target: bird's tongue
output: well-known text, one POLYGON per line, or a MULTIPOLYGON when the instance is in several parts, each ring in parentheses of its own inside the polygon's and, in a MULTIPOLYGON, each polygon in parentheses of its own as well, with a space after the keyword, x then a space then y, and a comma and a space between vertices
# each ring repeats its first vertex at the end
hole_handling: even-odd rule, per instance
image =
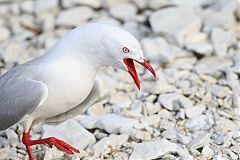
MULTIPOLYGON (((134 81, 137 86, 139 90, 140 88, 140 83, 135 67, 133 60, 134 59, 126 58, 125 57, 124 62, 128 69, 128 71, 134 80, 134 81)), ((143 61, 145 62, 140 62, 136 61, 150 71, 154 76, 155 78, 156 76, 155 72, 154 70, 150 64, 145 60, 143 61)))
POLYGON ((125 57, 124 62, 128 69, 129 74, 131 75, 134 81, 138 88, 139 90, 140 88, 140 84, 139 80, 135 67, 133 60, 128 58, 126 58, 125 57))

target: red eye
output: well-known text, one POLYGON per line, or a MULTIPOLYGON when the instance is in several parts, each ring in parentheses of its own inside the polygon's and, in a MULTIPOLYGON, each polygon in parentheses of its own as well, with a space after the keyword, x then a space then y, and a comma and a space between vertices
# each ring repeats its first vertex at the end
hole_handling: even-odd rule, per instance
POLYGON ((129 49, 127 47, 123 47, 122 50, 124 53, 129 53, 129 49))

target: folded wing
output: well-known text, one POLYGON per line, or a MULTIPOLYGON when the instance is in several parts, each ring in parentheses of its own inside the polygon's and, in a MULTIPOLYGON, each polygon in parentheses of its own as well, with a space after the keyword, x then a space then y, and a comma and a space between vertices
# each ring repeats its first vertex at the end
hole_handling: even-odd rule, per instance
POLYGON ((42 82, 28 79, 15 78, 2 78, 1 76, 0 81, 0 130, 4 130, 8 128, 21 120, 26 114, 30 114, 31 113, 42 103, 46 100, 48 94, 48 90, 47 86, 43 83, 42 82))

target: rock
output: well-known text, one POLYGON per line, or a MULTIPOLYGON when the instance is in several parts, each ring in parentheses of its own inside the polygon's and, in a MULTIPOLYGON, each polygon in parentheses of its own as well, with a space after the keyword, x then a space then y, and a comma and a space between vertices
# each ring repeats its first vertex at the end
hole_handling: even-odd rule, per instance
POLYGON ((235 54, 233 59, 234 61, 233 71, 239 73, 240 73, 240 51, 235 54))
POLYGON ((5 148, 10 147, 9 142, 10 141, 6 138, 2 138, 6 135, 1 135, 0 140, 0 146, 1 148, 5 148))
POLYGON ((181 160, 194 160, 194 157, 191 155, 183 155, 182 157, 181 155, 181 160))
POLYGON ((141 118, 140 122, 141 120, 141 124, 142 123, 146 125, 147 126, 159 125, 160 121, 161 120, 159 116, 155 114, 141 118))
POLYGON ((136 132, 134 133, 132 133, 131 138, 135 141, 150 141, 152 139, 151 135, 152 134, 146 131, 142 131, 136 130, 136 132))
POLYGON ((159 103, 153 103, 155 104, 148 102, 144 103, 148 116, 149 115, 151 115, 156 113, 160 111, 159 110, 161 109, 161 107, 159 103))
POLYGON ((90 129, 97 128, 102 129, 108 132, 109 133, 119 133, 119 130, 122 128, 129 128, 129 129, 133 127, 134 125, 138 124, 138 121, 134 119, 126 118, 120 116, 115 114, 105 114, 107 115, 99 116, 88 116, 80 120, 80 123, 86 128, 90 129))
POLYGON ((150 17, 150 24, 155 34, 161 34, 171 42, 178 45, 183 46, 184 40, 184 39, 189 33, 193 34, 199 32, 201 27, 201 20, 200 18, 196 16, 193 9, 189 7, 169 7, 157 11, 153 13, 150 17))
POLYGON ((128 3, 122 3, 124 4, 120 4, 116 6, 112 6, 109 11, 110 15, 111 15, 116 18, 123 21, 132 20, 135 18, 137 12, 137 8, 132 4, 128 3))
POLYGON ((71 119, 59 124, 61 125, 53 126, 47 125, 43 125, 43 138, 51 137, 53 136, 70 144, 79 149, 83 149, 87 147, 89 145, 94 144, 96 140, 94 136, 80 125, 77 121, 71 119))
POLYGON ((175 129, 169 128, 171 129, 168 129, 162 132, 162 136, 167 139, 171 140, 176 139, 176 137, 177 131, 175 129))
POLYGON ((184 39, 185 41, 184 40, 184 44, 187 48, 187 45, 195 44, 204 43, 208 43, 208 35, 206 33, 202 32, 197 32, 199 33, 196 33, 189 35, 184 39))
POLYGON ((9 141, 9 142, 12 147, 16 147, 18 143, 18 136, 16 132, 12 129, 7 129, 6 131, 6 135, 9 141))
POLYGON ((99 156, 108 154, 118 146, 120 146, 124 144, 128 141, 129 136, 125 134, 117 135, 116 135, 113 134, 108 137, 106 137, 97 142, 93 147, 94 155, 95 156, 99 156))
POLYGON ((116 26, 120 26, 120 22, 117 20, 113 18, 108 15, 104 16, 102 16, 96 19, 94 19, 91 21, 101 23, 105 23, 116 26))
POLYGON ((186 45, 186 48, 191 51, 195 52, 201 55, 209 55, 213 52, 213 48, 212 45, 211 45, 208 43, 192 43, 194 44, 190 44, 186 45))
POLYGON ((90 115, 102 115, 106 114, 106 109, 105 111, 104 105, 105 101, 101 101, 97 103, 96 103, 87 109, 87 114, 90 115))
POLYGON ((231 150, 237 154, 240 154, 240 147, 239 143, 237 143, 231 147, 231 150))
POLYGON ((180 69, 188 70, 192 70, 193 67, 197 60, 196 57, 192 57, 188 56, 190 57, 185 57, 176 59, 176 60, 171 63, 170 64, 171 67, 174 68, 178 69, 182 70, 180 69))
POLYGON ((196 137, 192 139, 193 140, 189 142, 188 145, 187 145, 190 150, 195 149, 197 149, 207 145, 210 143, 210 135, 209 133, 207 134, 203 134, 199 135, 196 137))
POLYGON ((199 104, 199 105, 193 107, 187 108, 185 110, 186 116, 189 118, 202 114, 205 110, 206 108, 203 104, 199 104))
POLYGON ((214 155, 213 160, 227 160, 221 155, 214 155))
POLYGON ((117 160, 118 159, 127 160, 129 156, 128 153, 122 152, 115 152, 113 156, 115 160, 116 159, 117 160))
POLYGON ((212 31, 211 36, 211 40, 213 44, 215 52, 216 55, 220 57, 224 57, 226 56, 228 51, 227 51, 229 47, 234 45, 237 41, 236 37, 235 37, 234 33, 233 33, 229 31, 224 31, 223 29, 219 28, 214 28, 212 31))
POLYGON ((235 73, 234 72, 232 69, 227 69, 225 70, 226 78, 227 82, 229 87, 231 87, 233 91, 233 95, 235 91, 236 95, 239 93, 236 92, 236 88, 234 87, 239 86, 238 75, 235 73))
POLYGON ((136 144, 133 147, 133 151, 130 156, 129 159, 129 160, 142 159, 142 160, 155 159, 167 153, 172 152, 177 152, 179 148, 180 150, 180 145, 176 143, 171 142, 165 139, 161 139, 157 140, 148 142, 144 142, 136 144), (159 145, 160 144, 162 145, 159 145))
POLYGON ((174 92, 178 89, 173 85, 170 85, 166 84, 162 85, 161 82, 157 81, 152 89, 152 91, 151 92, 155 94, 170 93, 174 92))
POLYGON ((217 134, 215 138, 214 136, 214 140, 213 140, 215 144, 222 145, 224 143, 224 139, 225 139, 223 135, 221 135, 217 134))
POLYGON ((145 36, 149 33, 147 32, 150 32, 150 29, 146 28, 148 27, 143 26, 136 22, 132 21, 124 23, 123 28, 130 32, 132 34, 138 39, 143 39, 141 38, 147 37, 145 36))
POLYGON ((41 14, 47 11, 51 11, 52 12, 58 10, 58 2, 59 4, 58 0, 38 0, 34 1, 34 10, 37 14, 41 14))
POLYGON ((205 33, 199 32, 201 33, 198 33, 192 34, 188 36, 185 38, 184 45, 186 48, 187 49, 196 53, 200 55, 209 55, 213 52, 213 48, 211 44, 209 43, 207 34, 205 33))
POLYGON ((32 0, 27 0, 22 2, 20 8, 21 6, 21 10, 25 13, 27 13, 31 14, 35 11, 34 10, 33 6, 34 4, 32 0))
POLYGON ((142 102, 138 100, 134 100, 130 106, 130 108, 128 110, 134 114, 140 116, 141 117, 143 103, 142 102))
POLYGON ((59 159, 63 157, 64 153, 64 152, 61 151, 54 147, 52 148, 48 148, 45 152, 44 156, 44 160, 46 160, 59 159))
POLYGON ((0 148, 0 152, 1 158, 2 160, 7 159, 9 158, 10 154, 10 149, 8 148, 0 148))
POLYGON ((121 93, 116 93, 111 95, 109 102, 112 104, 118 104, 126 102, 130 100, 130 99, 126 94, 119 92, 121 93))
POLYGON ((223 152, 223 154, 229 155, 232 160, 237 160, 238 159, 238 155, 233 152, 229 149, 225 149, 221 152, 223 152))
POLYGON ((90 7, 84 6, 81 6, 72 8, 62 11, 61 11, 56 20, 56 24, 60 26, 75 26, 75 27, 79 26, 83 24, 88 20, 93 17, 94 13, 94 12, 90 7), (77 16, 80 15, 82 16, 77 16))
MULTIPOLYGON (((135 6, 136 5, 139 9, 143 9, 147 7, 147 1, 144 0, 145 1, 131 0, 131 2, 133 2, 135 6)), ((239 15, 240 15, 240 14, 239 15)), ((240 17, 240 16, 239 16, 240 17)))
POLYGON ((216 121, 216 128, 217 126, 216 130, 221 132, 222 133, 227 133, 227 132, 236 130, 240 128, 239 125, 238 125, 234 122, 233 121, 228 119, 223 118, 221 119, 216 121))
POLYGON ((185 145, 189 143, 191 141, 191 137, 184 135, 183 135, 179 133, 177 133, 176 136, 179 142, 180 142, 185 145))
POLYGON ((194 68, 195 71, 199 74, 212 74, 216 72, 216 71, 223 70, 223 69, 231 66, 232 65, 232 61, 226 58, 225 59, 214 56, 210 56, 212 57, 205 57, 197 62, 194 68))
POLYGON ((11 34, 9 30, 5 27, 1 26, 0 29, 0 34, 1 32, 0 37, 0 42, 5 40, 9 38, 11 34))
POLYGON ((210 5, 212 2, 213 4, 213 0, 193 0, 195 1, 189 0, 183 0, 185 1, 179 0, 172 0, 171 3, 171 4, 179 6, 187 6, 198 9, 198 8, 210 5))
POLYGON ((104 0, 104 6, 108 8, 114 6, 116 6, 127 3, 130 1, 128 0, 104 0))
POLYGON ((172 47, 167 42, 166 40, 160 37, 156 37, 158 38, 144 38, 141 42, 143 49, 144 53, 146 54, 146 58, 156 63, 161 63, 159 62, 165 63, 173 61, 175 56, 172 47))
POLYGON ((234 14, 238 6, 238 1, 236 0, 219 0, 214 3, 208 8, 202 11, 201 16, 203 20, 204 25, 203 30, 206 32, 210 32, 214 27, 218 27, 222 28, 226 30, 235 30, 237 25, 236 26, 236 22, 234 14))
POLYGON ((156 101, 157 97, 157 95, 152 94, 150 95, 148 97, 147 96, 145 100, 147 101, 145 102, 154 103, 156 101))
POLYGON ((212 149, 208 146, 204 146, 201 153, 202 154, 204 158, 209 159, 211 159, 213 157, 214 153, 212 149))
POLYGON ((158 9, 165 6, 169 5, 169 1, 165 0, 160 0, 162 1, 156 0, 149 0, 151 1, 147 1, 147 6, 154 10, 158 9))
POLYGON ((96 130, 94 134, 97 140, 99 140, 103 138, 108 137, 108 134, 106 133, 100 132, 98 129, 97 132, 96 130))
POLYGON ((201 115, 203 114, 199 115, 194 117, 192 117, 188 120, 187 120, 186 124, 185 124, 187 128, 191 131, 204 130, 208 129, 210 126, 208 118, 206 115, 201 115))
POLYGON ((232 136, 233 139, 239 139, 240 137, 240 131, 234 131, 233 135, 232 136))
POLYGON ((68 7, 72 7, 78 5, 85 5, 95 9, 101 8, 102 4, 101 1, 97 0, 63 0, 62 3, 63 7, 68 8, 68 7))
POLYGON ((214 85, 207 86, 207 89, 210 90, 211 93, 215 96, 219 98, 223 98, 230 94, 231 92, 229 88, 227 87, 214 84, 214 85))
POLYGON ((169 93, 167 94, 161 94, 158 98, 158 102, 164 106, 162 107, 164 107, 169 110, 179 110, 181 108, 188 108, 193 106, 191 105, 193 105, 191 100, 190 100, 186 97, 180 94, 176 93, 169 93))

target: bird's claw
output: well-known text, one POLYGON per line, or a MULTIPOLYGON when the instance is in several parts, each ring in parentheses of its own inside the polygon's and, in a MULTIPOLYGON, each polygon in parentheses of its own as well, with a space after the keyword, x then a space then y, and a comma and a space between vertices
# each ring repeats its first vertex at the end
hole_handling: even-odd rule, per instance
POLYGON ((76 153, 80 153, 78 150, 65 142, 54 137, 50 137, 49 140, 48 144, 50 147, 54 146, 58 149, 69 154, 73 154, 74 152, 76 153))

